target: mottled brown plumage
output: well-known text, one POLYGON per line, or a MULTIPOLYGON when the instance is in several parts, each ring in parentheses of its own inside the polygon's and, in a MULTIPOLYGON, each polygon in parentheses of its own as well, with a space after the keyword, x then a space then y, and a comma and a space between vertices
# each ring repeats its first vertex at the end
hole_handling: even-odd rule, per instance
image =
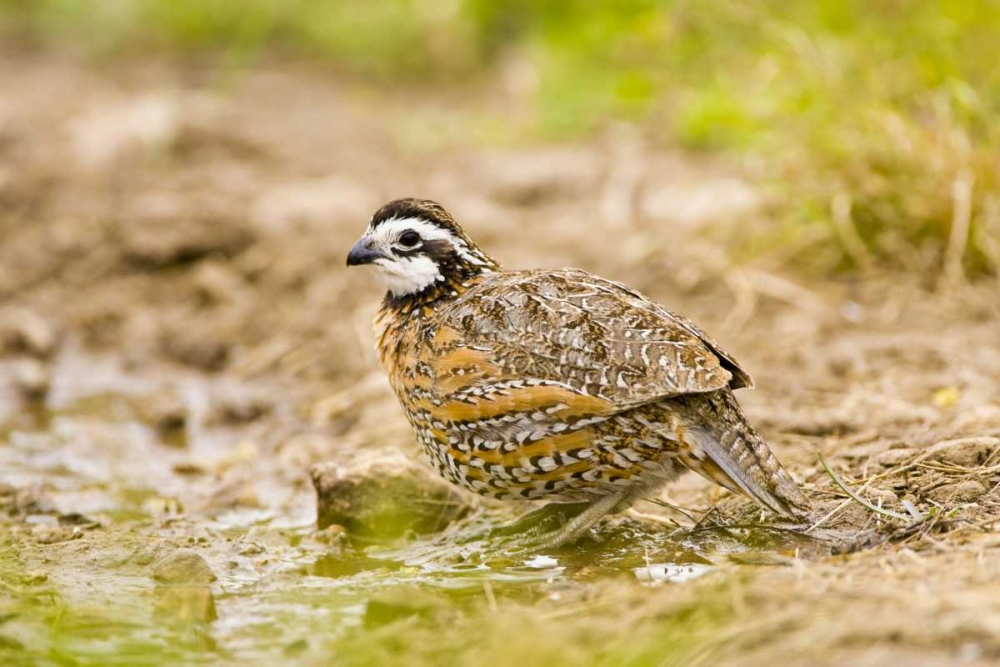
POLYGON ((375 322, 380 360, 424 451, 445 478, 472 491, 502 499, 547 499, 563 502, 593 501, 595 510, 553 545, 572 539, 604 513, 622 508, 688 468, 785 516, 796 516, 807 503, 796 485, 744 417, 731 390, 752 385, 750 377, 720 346, 692 324, 626 287, 577 269, 504 271, 467 237, 450 215, 436 203, 404 199, 382 207, 349 257, 349 264, 371 263, 380 268, 391 286, 375 322))

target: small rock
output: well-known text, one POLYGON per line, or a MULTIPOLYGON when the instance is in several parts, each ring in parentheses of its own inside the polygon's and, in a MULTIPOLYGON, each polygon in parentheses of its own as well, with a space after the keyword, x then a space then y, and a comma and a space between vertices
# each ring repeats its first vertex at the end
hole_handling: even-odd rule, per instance
POLYGON ((975 502, 987 492, 986 486, 982 483, 976 480, 967 480, 943 485, 933 489, 927 494, 930 499, 943 504, 968 503, 975 502))
POLYGON ((894 507, 899 501, 898 496, 893 491, 886 489, 871 487, 865 493, 871 503, 877 506, 881 504, 882 507, 894 507))
POLYGON ((206 584, 216 581, 217 577, 203 557, 193 551, 180 550, 167 555, 162 558, 153 565, 153 579, 164 583, 181 584, 206 584))
POLYGON ((963 438, 942 442, 935 445, 929 450, 929 459, 965 468, 975 468, 985 463, 1000 447, 1000 437, 977 437, 963 438))
POLYGON ((910 448, 900 448, 896 449, 890 449, 879 454, 875 458, 875 462, 883 468, 891 469, 909 463, 914 457, 918 455, 918 450, 910 448))
POLYGON ((318 500, 317 523, 319 530, 336 523, 344 526, 351 534, 363 536, 396 537, 411 531, 421 534, 439 531, 468 510, 467 503, 445 482, 437 478, 400 453, 392 452, 379 454, 348 468, 334 464, 319 464, 312 467, 311 474, 318 500))
POLYGON ((51 376, 48 368, 43 363, 36 359, 22 359, 14 366, 14 379, 17 387, 23 398, 30 403, 42 403, 50 391, 51 384, 51 376))

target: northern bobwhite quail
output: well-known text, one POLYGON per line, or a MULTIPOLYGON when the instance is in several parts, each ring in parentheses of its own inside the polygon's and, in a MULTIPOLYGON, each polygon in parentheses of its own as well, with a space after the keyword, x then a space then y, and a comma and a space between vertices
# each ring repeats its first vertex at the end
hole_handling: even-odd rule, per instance
POLYGON ((552 547, 575 540, 607 513, 627 509, 635 500, 690 469, 784 517, 799 517, 809 504, 793 480, 745 418, 732 390, 753 385, 750 377, 731 356, 693 324, 622 285, 577 269, 505 271, 475 244, 443 206, 427 200, 403 199, 382 206, 348 256, 347 265, 373 265, 389 287, 375 321, 378 355, 420 445, 444 478, 473 492, 501 499, 548 499, 564 503, 589 502, 589 508, 540 543, 552 547))

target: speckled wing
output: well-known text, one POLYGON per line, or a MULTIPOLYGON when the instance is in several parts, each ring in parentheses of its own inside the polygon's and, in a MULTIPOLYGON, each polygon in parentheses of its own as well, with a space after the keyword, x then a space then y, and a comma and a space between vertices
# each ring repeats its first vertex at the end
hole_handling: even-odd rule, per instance
POLYGON ((459 303, 439 313, 441 328, 461 333, 461 345, 467 350, 483 350, 501 376, 481 379, 485 383, 514 379, 560 385, 603 402, 605 408, 591 412, 609 414, 673 396, 714 391, 729 386, 750 386, 750 379, 736 363, 693 325, 621 285, 576 269, 553 271, 507 272, 493 275, 469 291, 459 303))
MULTIPOLYGON (((747 371, 743 369, 732 355, 728 354, 716 341, 709 336, 690 320, 671 311, 647 299, 637 292, 620 283, 602 279, 591 276, 591 278, 613 285, 628 293, 669 320, 698 338, 712 353, 718 356, 721 364, 732 376, 728 386, 732 389, 749 388, 754 388, 754 381, 747 371)), ((578 270, 571 269, 567 271, 577 273, 586 273, 578 270)))

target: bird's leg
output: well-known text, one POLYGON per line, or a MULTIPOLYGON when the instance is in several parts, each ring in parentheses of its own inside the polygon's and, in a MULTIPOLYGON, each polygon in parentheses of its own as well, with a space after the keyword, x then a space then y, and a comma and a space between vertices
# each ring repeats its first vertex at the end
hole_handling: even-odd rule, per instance
POLYGON ((589 505, 586 501, 576 503, 550 503, 527 512, 515 518, 492 529, 489 535, 505 535, 521 533, 534 528, 542 527, 554 520, 558 521, 557 526, 563 526, 573 517, 586 510, 589 505))
POLYGON ((601 497, 595 501, 585 510, 573 518, 560 529, 526 541, 524 546, 537 549, 554 549, 574 542, 578 539, 605 516, 629 508, 635 500, 642 496, 647 490, 643 484, 633 484, 617 493, 601 497))

